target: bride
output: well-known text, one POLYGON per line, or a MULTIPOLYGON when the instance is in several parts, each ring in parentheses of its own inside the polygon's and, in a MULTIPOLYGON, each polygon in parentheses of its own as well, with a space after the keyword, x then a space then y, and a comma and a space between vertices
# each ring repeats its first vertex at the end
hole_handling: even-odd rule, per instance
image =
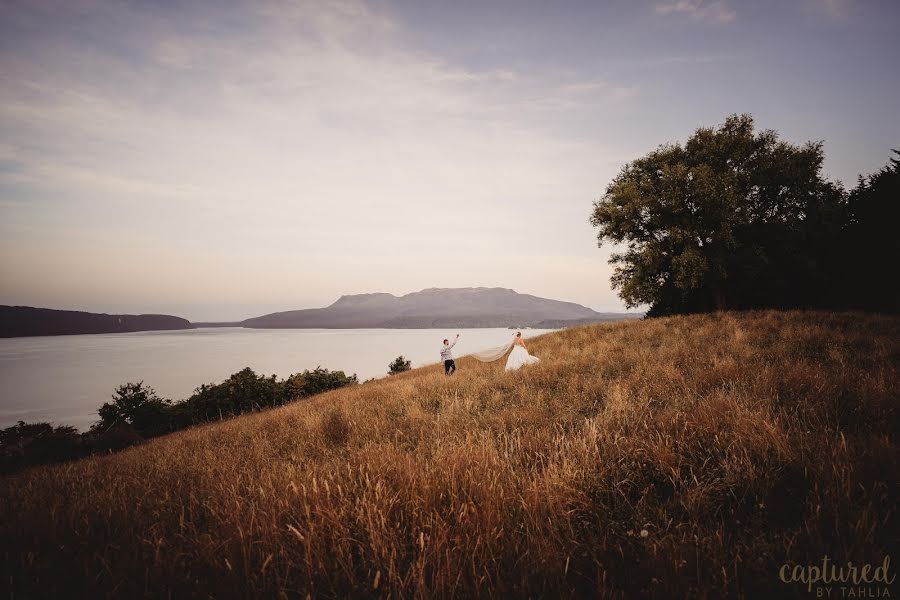
POLYGON ((529 354, 523 338, 521 332, 517 332, 515 337, 509 342, 499 347, 471 354, 473 357, 482 362, 490 362, 502 358, 511 347, 512 349, 506 362, 505 371, 511 371, 516 370, 525 365, 539 363, 539 358, 529 354))
POLYGON ((517 332, 513 342, 513 348, 509 355, 505 368, 506 371, 516 370, 525 365, 538 363, 540 359, 529 354, 523 338, 521 332, 517 332))

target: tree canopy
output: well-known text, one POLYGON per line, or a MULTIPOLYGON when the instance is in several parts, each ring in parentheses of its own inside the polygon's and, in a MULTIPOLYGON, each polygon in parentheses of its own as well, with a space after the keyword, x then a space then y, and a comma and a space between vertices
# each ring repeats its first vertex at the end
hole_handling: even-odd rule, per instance
MULTIPOLYGON (((900 239, 897 229, 900 218, 900 160, 891 157, 889 164, 874 174, 867 177, 860 177, 858 184, 848 195, 848 216, 845 235, 846 246, 849 250, 845 255, 844 271, 847 275, 843 305, 875 311, 896 313, 900 308, 900 287, 890 278, 891 266, 900 256, 900 239)), ((900 156, 900 152, 893 150, 894 155, 900 156)))
MULTIPOLYGON (((849 273, 848 258, 874 221, 858 227, 855 240, 849 236, 854 204, 839 184, 828 181, 822 176, 823 144, 812 142, 797 146, 784 141, 772 130, 755 131, 751 115, 731 115, 717 128, 698 128, 685 144, 667 144, 626 165, 607 188, 604 196, 594 203, 590 221, 598 230, 598 243, 614 242, 625 248, 611 255, 615 266, 612 283, 629 307, 650 305, 649 315, 655 315, 723 309, 856 306, 844 285, 849 273)), ((870 192, 859 192, 855 205, 880 214, 886 199, 874 201, 870 192)), ((874 178, 865 184, 876 186, 874 178)))

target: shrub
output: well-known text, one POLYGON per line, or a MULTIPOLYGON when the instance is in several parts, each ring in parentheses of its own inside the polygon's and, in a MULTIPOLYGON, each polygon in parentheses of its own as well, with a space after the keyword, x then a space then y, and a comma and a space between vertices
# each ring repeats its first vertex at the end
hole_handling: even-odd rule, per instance
POLYGON ((20 421, 15 425, 0 431, 0 473, 7 473, 29 465, 56 462, 77 458, 86 454, 81 437, 75 428, 68 426, 54 427, 48 423, 36 423, 30 424, 20 421))
POLYGON ((389 366, 389 370, 388 375, 394 375, 411 370, 411 361, 406 359, 403 355, 399 355, 389 366))
POLYGON ((196 389, 194 394, 184 402, 185 411, 195 423, 225 418, 266 407, 278 406, 287 400, 285 393, 286 389, 283 382, 278 382, 274 375, 269 377, 257 375, 252 369, 246 367, 219 384, 205 384, 196 389))
POLYGON ((130 382, 117 387, 110 403, 104 403, 98 411, 101 420, 93 426, 101 431, 110 430, 113 426, 126 424, 130 426, 142 437, 150 437, 163 434, 173 429, 170 425, 167 410, 172 404, 170 400, 160 398, 153 389, 142 382, 134 383, 130 382))
POLYGON ((343 371, 331 371, 318 367, 312 371, 306 370, 301 375, 305 381, 304 388, 306 395, 311 395, 316 394, 350 385, 354 385, 358 383, 356 375, 347 376, 343 371))
MULTIPOLYGON (((80 434, 75 428, 66 426, 54 427, 47 423, 19 423, 0 432, 0 473, 12 472, 29 465, 65 461, 100 452, 116 451, 141 442, 145 439, 187 428, 195 424, 228 418, 244 413, 282 405, 297 399, 358 383, 356 375, 347 376, 343 371, 332 371, 319 367, 296 374, 280 381, 274 376, 258 375, 248 367, 232 375, 222 383, 201 385, 189 399, 177 402, 159 397, 153 389, 142 382, 124 384, 117 387, 111 401, 103 404, 98 411, 100 418, 86 434, 80 434)), ((340 425, 338 416, 326 425, 326 439, 337 445, 344 443, 348 430, 340 425)))

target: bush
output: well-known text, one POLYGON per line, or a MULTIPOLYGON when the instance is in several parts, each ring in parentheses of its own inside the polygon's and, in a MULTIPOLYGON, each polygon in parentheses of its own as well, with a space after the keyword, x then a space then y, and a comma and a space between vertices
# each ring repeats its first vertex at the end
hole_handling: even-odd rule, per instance
POLYGON ((82 436, 86 451, 89 453, 105 453, 117 451, 141 443, 145 438, 141 433, 132 426, 126 423, 116 423, 107 429, 102 430, 95 428, 82 436))
POLYGON ((144 386, 143 382, 133 383, 128 382, 116 388, 112 402, 103 404, 98 412, 102 419, 93 427, 101 431, 107 431, 117 425, 129 425, 142 437, 151 437, 172 431, 168 410, 173 403, 169 400, 160 398, 150 386, 144 386))
POLYGON ((287 400, 285 382, 278 382, 275 376, 266 377, 258 375, 248 367, 232 375, 222 383, 201 385, 192 396, 183 402, 183 412, 195 423, 230 417, 262 408, 281 405, 287 400))
POLYGON ((258 375, 251 369, 247 367, 220 384, 206 384, 196 389, 194 394, 183 402, 174 405, 180 423, 196 423, 225 418, 256 410, 278 406, 297 399, 358 383, 356 375, 348 376, 342 371, 330 371, 321 367, 291 375, 281 382, 273 375, 269 377, 258 375))
POLYGON ((57 462, 81 457, 86 453, 81 437, 75 428, 68 426, 54 427, 48 423, 34 423, 30 424, 20 421, 15 425, 0 431, 0 473, 7 473, 29 465, 57 462))
POLYGON ((403 355, 399 355, 389 366, 389 370, 388 375, 394 375, 411 370, 411 361, 406 359, 403 355))
MULTIPOLYGON (((142 382, 124 384, 117 387, 111 401, 103 404, 98 411, 100 419, 86 434, 80 434, 74 427, 64 426, 54 427, 47 423, 19 423, 0 432, 0 473, 8 473, 30 465, 65 461, 96 453, 119 450, 150 438, 186 428, 198 423, 229 418, 243 413, 277 406, 312 395, 358 383, 356 375, 347 376, 343 371, 330 371, 320 367, 292 375, 280 381, 274 376, 260 376, 248 367, 232 375, 222 383, 201 385, 188 399, 176 402, 159 397, 153 389, 142 382)), ((330 444, 340 445, 346 441, 349 425, 340 414, 323 425, 323 432, 330 444)))
POLYGON ((348 376, 342 371, 331 371, 318 367, 311 371, 307 370, 300 374, 303 378, 305 395, 311 395, 321 393, 349 385, 354 385, 358 383, 357 375, 348 376))

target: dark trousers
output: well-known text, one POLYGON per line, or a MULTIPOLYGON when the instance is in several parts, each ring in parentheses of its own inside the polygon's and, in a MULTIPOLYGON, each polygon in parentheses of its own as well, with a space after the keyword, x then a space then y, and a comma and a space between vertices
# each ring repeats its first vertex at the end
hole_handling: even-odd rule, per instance
POLYGON ((456 369, 455 361, 451 359, 452 360, 444 360, 445 375, 451 375, 456 369))

